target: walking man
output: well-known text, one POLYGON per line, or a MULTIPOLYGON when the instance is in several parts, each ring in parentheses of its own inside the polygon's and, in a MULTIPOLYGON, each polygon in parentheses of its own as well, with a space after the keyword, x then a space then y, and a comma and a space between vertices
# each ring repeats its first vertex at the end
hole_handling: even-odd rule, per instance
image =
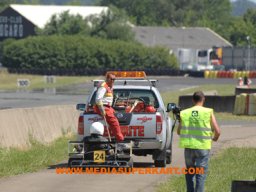
POLYGON ((203 107, 205 99, 205 97, 202 91, 198 91, 193 94, 193 100, 194 106, 185 110, 182 110, 180 114, 181 119, 177 132, 180 137, 179 146, 184 149, 186 168, 195 168, 199 167, 204 169, 204 174, 186 174, 185 176, 186 178, 187 192, 204 192, 204 184, 206 179, 206 175, 208 170, 208 163, 212 140, 217 141, 220 135, 220 129, 213 113, 213 109, 209 108, 203 107), (194 178, 196 182, 194 187, 194 178))

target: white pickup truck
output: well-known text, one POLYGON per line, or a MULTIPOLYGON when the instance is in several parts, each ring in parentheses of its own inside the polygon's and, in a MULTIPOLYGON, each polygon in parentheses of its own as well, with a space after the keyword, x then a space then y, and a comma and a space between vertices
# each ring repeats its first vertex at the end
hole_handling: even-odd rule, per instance
MULTIPOLYGON (((120 80, 116 74, 116 80, 113 88, 114 96, 113 108, 115 109, 115 114, 119 121, 121 129, 126 141, 133 141, 133 148, 132 150, 134 155, 141 156, 152 155, 154 161, 155 167, 165 167, 166 165, 171 163, 172 149, 172 122, 168 112, 171 112, 171 104, 168 104, 167 109, 165 108, 164 103, 160 94, 156 87, 156 80, 149 80, 145 78, 120 78, 120 80), (146 106, 149 110, 145 110, 146 106)), ((89 128, 92 123, 98 121, 106 125, 103 118, 99 115, 93 112, 93 107, 95 104, 95 98, 98 84, 100 80, 98 81, 94 81, 94 87, 88 99, 86 104, 77 104, 77 109, 83 111, 79 116, 78 129, 78 136, 76 140, 81 141, 85 136, 89 136, 89 128)), ((107 131, 105 131, 105 135, 107 138, 107 131)), ((114 138, 110 130, 110 135, 114 138)))

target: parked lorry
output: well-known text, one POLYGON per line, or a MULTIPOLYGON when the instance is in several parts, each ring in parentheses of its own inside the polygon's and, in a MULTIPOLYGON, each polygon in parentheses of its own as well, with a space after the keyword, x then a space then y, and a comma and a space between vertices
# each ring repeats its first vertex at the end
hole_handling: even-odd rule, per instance
POLYGON ((222 64, 222 48, 220 47, 212 47, 214 48, 206 49, 197 49, 181 48, 177 50, 177 55, 176 55, 180 64, 180 69, 182 70, 195 71, 214 70, 222 70, 225 68, 222 64))
MULTIPOLYGON (((132 141, 132 152, 134 155, 141 156, 152 155, 155 167, 165 167, 166 165, 171 163, 172 151, 172 140, 173 124, 168 112, 172 111, 172 103, 168 104, 166 109, 160 93, 156 87, 156 80, 148 80, 145 73, 141 71, 127 72, 122 72, 111 72, 117 77, 113 88, 114 96, 113 107, 115 110, 115 114, 120 124, 122 132, 125 138, 125 142, 129 142, 132 141)), ((78 104, 77 109, 82 111, 78 120, 78 130, 77 141, 82 141, 84 137, 89 136, 89 131, 90 125, 94 122, 102 122, 105 126, 105 130, 104 135, 107 139, 108 137, 107 125, 102 116, 101 116, 94 112, 93 107, 95 104, 95 98, 98 84, 102 82, 101 80, 95 80, 93 89, 87 100, 86 104, 78 104)), ((82 157, 78 155, 74 156, 73 153, 70 153, 70 160, 75 158, 82 157)), ((116 141, 115 140, 110 128, 110 133, 112 141, 116 141)))

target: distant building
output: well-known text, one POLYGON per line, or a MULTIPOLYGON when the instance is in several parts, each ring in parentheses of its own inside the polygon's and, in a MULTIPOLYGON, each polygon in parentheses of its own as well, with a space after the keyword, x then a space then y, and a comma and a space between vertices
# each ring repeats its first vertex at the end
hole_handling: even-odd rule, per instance
POLYGON ((216 33, 209 28, 195 27, 179 27, 181 28, 173 27, 146 27, 138 26, 133 28, 135 35, 136 40, 143 44, 147 46, 163 46, 175 51, 176 50, 181 48, 188 49, 208 49, 214 47, 214 46, 219 47, 223 47, 232 46, 232 44, 216 33))
POLYGON ((190 27, 179 27, 181 28, 173 27, 145 27, 139 26, 133 28, 135 35, 136 40, 143 44, 143 45, 152 47, 157 46, 165 47, 169 49, 170 53, 174 53, 178 60, 180 65, 180 69, 185 70, 197 70, 195 71, 210 69, 217 69, 221 67, 222 59, 222 51, 217 56, 217 49, 213 48, 221 47, 221 51, 223 47, 232 47, 232 44, 216 33, 209 28, 195 27, 194 28, 190 27))
POLYGON ((80 15, 83 17, 87 17, 91 15, 98 15, 108 10, 108 7, 92 6, 66 6, 44 5, 22 5, 12 4, 0 13, 0 41, 8 38, 12 38, 19 39, 36 34, 35 29, 36 27, 40 28, 44 27, 46 23, 48 23, 53 15, 62 13, 66 11, 73 15, 80 15))

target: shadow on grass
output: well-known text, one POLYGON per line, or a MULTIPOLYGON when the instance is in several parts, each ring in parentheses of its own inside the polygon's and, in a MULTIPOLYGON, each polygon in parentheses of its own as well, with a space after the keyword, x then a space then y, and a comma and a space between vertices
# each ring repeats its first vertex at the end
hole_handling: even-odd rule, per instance
POLYGON ((62 167, 60 168, 68 167, 68 163, 59 163, 57 164, 49 165, 47 169, 54 169, 59 168, 62 167))

